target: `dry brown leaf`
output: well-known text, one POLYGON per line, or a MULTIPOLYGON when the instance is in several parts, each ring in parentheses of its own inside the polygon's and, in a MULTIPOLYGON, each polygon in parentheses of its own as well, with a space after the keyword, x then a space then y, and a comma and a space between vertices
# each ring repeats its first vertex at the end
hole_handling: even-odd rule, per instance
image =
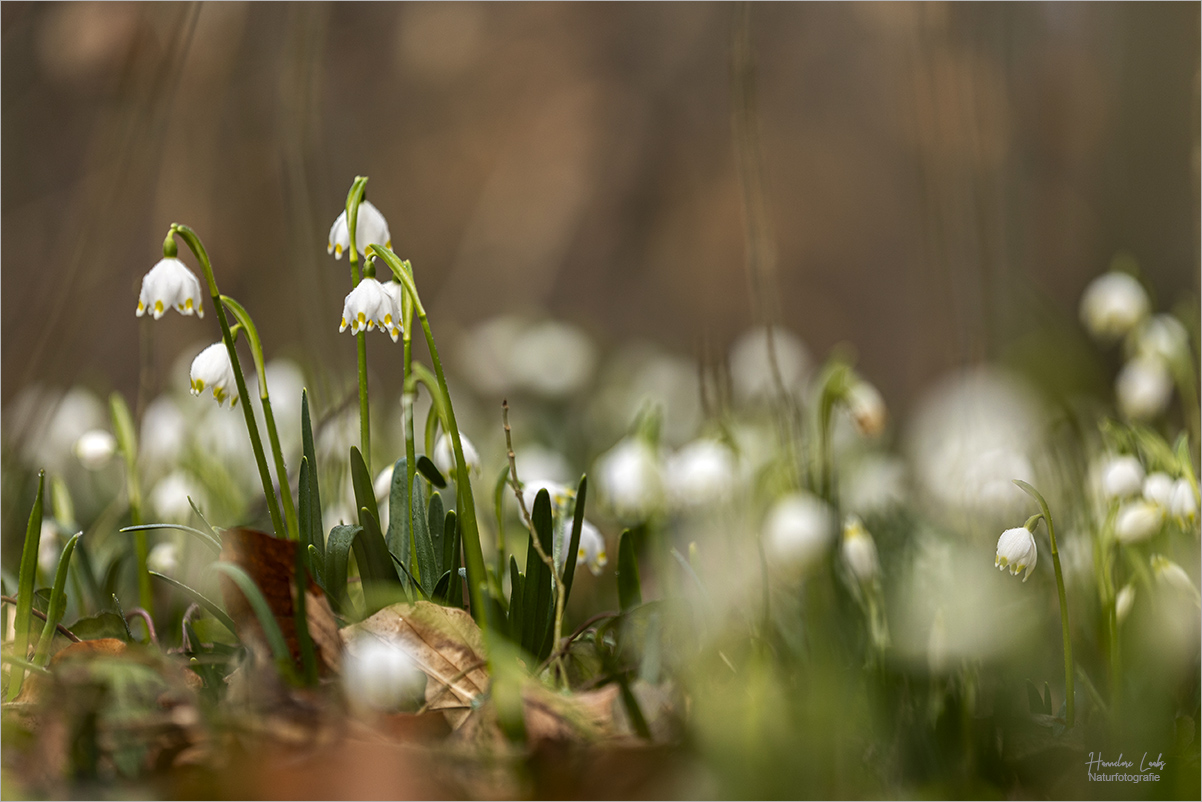
POLYGON ((417 665, 428 677, 426 692, 427 704, 431 710, 444 710, 452 728, 458 728, 468 716, 472 700, 486 691, 489 683, 482 633, 469 614, 460 609, 443 607, 428 602, 420 601, 413 605, 402 603, 384 608, 366 620, 342 630, 342 636, 350 651, 354 652, 356 639, 364 635, 397 640, 407 648, 417 665))
MULTIPOLYGON (((296 631, 294 607, 296 542, 246 528, 232 528, 223 533, 220 560, 238 565, 247 573, 259 588, 275 616, 294 660, 299 662, 300 652, 296 631)), ((310 578, 306 591, 305 608, 309 632, 314 644, 319 672, 324 675, 340 672, 341 641, 332 611, 320 587, 310 578)), ((262 631, 256 615, 247 600, 229 577, 221 576, 221 587, 227 610, 234 621, 241 637, 248 634, 262 644, 262 631)))

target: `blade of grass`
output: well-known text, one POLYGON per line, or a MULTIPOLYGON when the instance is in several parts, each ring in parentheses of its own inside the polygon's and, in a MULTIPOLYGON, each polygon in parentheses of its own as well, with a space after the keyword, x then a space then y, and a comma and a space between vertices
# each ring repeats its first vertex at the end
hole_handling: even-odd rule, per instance
POLYGON ((565 556, 563 573, 564 589, 564 606, 566 607, 573 582, 578 556, 579 546, 581 537, 587 493, 587 476, 582 476, 577 488, 572 525, 567 552, 565 556))
POLYGON ((233 620, 221 607, 198 591, 173 578, 151 570, 150 575, 164 582, 180 591, 207 611, 234 635, 238 634, 233 620))
MULTIPOLYGON (((23 547, 19 574, 16 612, 14 626, 15 636, 12 651, 13 655, 23 660, 27 656, 33 604, 33 596, 43 514, 45 471, 40 471, 38 475, 38 487, 28 523, 23 547)), ((10 675, 7 700, 12 702, 20 690, 24 675, 20 666, 15 666, 10 675)))
POLYGON ((318 476, 318 466, 316 460, 307 391, 302 389, 302 403, 301 416, 303 455, 309 466, 309 480, 310 488, 308 514, 307 518, 309 525, 309 542, 316 548, 324 571, 325 544, 321 513, 321 505, 318 476))
POLYGON ((637 560, 635 553, 632 532, 628 529, 621 533, 619 540, 619 556, 617 572, 617 578, 620 606, 623 612, 627 611, 641 604, 642 600, 637 560))
POLYGON ((205 545, 219 553, 221 549, 221 544, 219 540, 197 529, 182 524, 164 523, 153 523, 136 526, 124 527, 118 531, 122 533, 152 531, 166 529, 178 530, 192 535, 198 539, 205 545))
POLYGON ((63 550, 57 566, 45 623, 33 657, 33 662, 43 666, 49 661, 49 649, 54 633, 64 614, 66 605, 65 587, 72 554, 83 532, 81 532, 70 538, 63 550))

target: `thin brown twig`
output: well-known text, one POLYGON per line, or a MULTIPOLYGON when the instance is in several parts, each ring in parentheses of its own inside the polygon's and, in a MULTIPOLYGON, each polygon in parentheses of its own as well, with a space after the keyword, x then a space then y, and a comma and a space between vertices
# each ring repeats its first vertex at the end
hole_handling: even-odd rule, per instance
POLYGON ((436 679, 443 684, 443 688, 438 691, 435 696, 427 700, 423 706, 417 711, 417 715, 427 712, 432 704, 444 696, 449 690, 453 690, 453 685, 469 673, 480 668, 486 667, 487 661, 479 661, 470 665, 453 676, 448 680, 436 679))
MULTIPOLYGON (((74 642, 81 642, 81 639, 61 624, 56 624, 56 628, 58 632, 74 642)), ((5 595, 0 597, 0 602, 8 603, 16 606, 17 600, 13 597, 5 595)), ((32 614, 41 620, 46 622, 46 615, 35 608, 31 608, 32 614)))

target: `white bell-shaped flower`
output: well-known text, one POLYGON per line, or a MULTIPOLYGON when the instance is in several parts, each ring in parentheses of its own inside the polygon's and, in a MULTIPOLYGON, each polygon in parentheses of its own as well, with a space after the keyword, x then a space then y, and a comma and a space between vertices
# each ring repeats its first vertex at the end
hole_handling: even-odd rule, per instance
POLYGON ((532 512, 535 500, 540 490, 547 489, 551 503, 556 508, 564 506, 572 496, 572 491, 564 484, 550 480, 539 479, 522 482, 522 499, 528 512, 532 512))
POLYGON ((423 674, 407 647, 397 639, 379 637, 369 633, 361 633, 348 644, 343 664, 343 688, 352 706, 363 712, 386 712, 394 710, 406 702, 418 699, 421 693, 423 674))
POLYGON ((1001 571, 1008 567, 1013 576, 1024 570, 1023 581, 1027 580, 1035 568, 1038 556, 1036 543, 1031 531, 1024 527, 1016 527, 1004 531, 998 540, 995 564, 1001 571))
POLYGON ((1158 314, 1147 320, 1137 331, 1135 339, 1135 351, 1142 356, 1158 359, 1170 364, 1184 357, 1188 357, 1189 345, 1189 335, 1182 323, 1170 314, 1158 314))
POLYGON ((1136 593, 1135 587, 1132 583, 1128 583, 1117 593, 1115 603, 1116 618, 1118 623, 1122 623, 1129 614, 1134 604, 1136 593))
POLYGON ((676 506, 684 508, 698 508, 721 504, 730 500, 734 486, 736 463, 734 454, 726 445, 711 439, 701 439, 686 445, 666 461, 664 479, 670 497, 676 506))
POLYGON ((826 551, 835 533, 836 519, 830 507, 817 497, 807 493, 798 492, 786 496, 777 501, 767 517, 764 531, 765 547, 770 557, 789 569, 802 570, 808 567, 826 551))
POLYGON ((1173 387, 1172 378, 1165 363, 1161 359, 1138 355, 1123 367, 1116 380, 1116 394, 1119 407, 1128 418, 1142 420, 1153 418, 1164 412, 1170 401, 1173 387))
POLYGON ((1114 529, 1116 537, 1122 543, 1136 543, 1149 539, 1160 531, 1164 518, 1164 509, 1157 503, 1145 500, 1130 501, 1120 507, 1115 520, 1114 529))
POLYGON ((231 408, 239 401, 236 379, 226 345, 222 341, 206 347, 193 361, 190 369, 191 391, 193 395, 200 395, 206 388, 210 388, 219 406, 229 399, 231 408))
MULTIPOLYGON (((435 465, 446 477, 454 479, 456 475, 456 463, 452 438, 445 432, 440 435, 435 445, 433 456, 433 461, 435 465)), ((480 469, 480 457, 474 446, 466 436, 461 431, 460 438, 466 464, 469 471, 478 473, 480 469)))
POLYGON ((95 471, 105 467, 110 461, 116 449, 116 440, 112 434, 102 429, 94 429, 86 432, 77 440, 74 449, 76 455, 82 465, 89 470, 95 471))
POLYGON ((887 420, 887 412, 883 398, 878 390, 871 384, 862 380, 856 380, 847 391, 844 399, 857 430, 866 437, 875 437, 883 431, 887 420))
POLYGON ((181 471, 176 470, 158 482, 150 494, 149 500, 158 517, 162 520, 179 523, 188 521, 193 513, 189 501, 190 497, 199 507, 205 503, 201 495, 199 485, 189 476, 181 471))
POLYGON ((1197 496, 1194 484, 1185 478, 1179 478, 1173 484, 1169 498, 1168 507, 1169 511, 1174 517, 1187 521, 1191 521, 1197 516, 1198 510, 1197 496))
POLYGON ((844 523, 840 556, 845 566, 855 579, 863 584, 870 584, 880 576, 880 566, 878 553, 874 540, 858 516, 848 515, 844 523))
POLYGON ((658 508, 662 500, 662 480, 660 464, 657 453, 647 444, 637 437, 629 437, 620 442, 599 459, 598 468, 599 483, 619 517, 629 520, 645 520, 658 508))
MULTIPOLYGON (((382 244, 391 249, 391 239, 388 224, 384 217, 372 203, 365 199, 359 204, 356 231, 356 250, 361 256, 370 244, 382 244)), ((348 250, 350 244, 346 210, 344 209, 334 222, 329 233, 327 252, 334 254, 336 259, 340 259, 344 251, 348 250)))
POLYGON ((1156 503, 1167 509, 1169 505, 1173 489, 1173 479, 1167 473, 1157 471, 1147 476, 1143 483, 1142 492, 1145 499, 1156 503))
MULTIPOLYGON (((577 565, 584 564, 594 576, 599 575, 608 562, 605 539, 599 530, 587 520, 583 520, 579 544, 577 552, 577 565)), ((571 530, 571 522, 566 520, 558 527, 559 551, 557 558, 557 565, 561 564, 567 549, 570 544, 571 530)))
POLYGON ((1180 565, 1159 554, 1154 554, 1150 561, 1156 581, 1163 586, 1197 598, 1199 594, 1186 570, 1180 565))
POLYGON ((1144 469, 1136 457, 1129 455, 1124 455, 1111 458, 1104 463, 1101 474, 1101 483, 1103 494, 1108 498, 1123 498, 1139 493, 1144 481, 1144 469))
POLYGON ((365 278, 346 296, 339 332, 344 331, 350 326, 352 334, 357 334, 362 330, 370 331, 376 327, 385 332, 396 342, 401 332, 401 311, 392 294, 375 278, 365 278))
POLYGON ((1125 272, 1113 271, 1096 278, 1083 293, 1080 306, 1080 317, 1087 330, 1094 336, 1100 339, 1113 341, 1125 335, 1148 314, 1150 306, 1148 295, 1138 280, 1125 272))
POLYGON ((190 269, 179 258, 169 257, 159 261, 143 278, 136 314, 139 318, 149 311, 156 321, 165 313, 168 308, 174 307, 182 314, 204 317, 200 282, 190 269))

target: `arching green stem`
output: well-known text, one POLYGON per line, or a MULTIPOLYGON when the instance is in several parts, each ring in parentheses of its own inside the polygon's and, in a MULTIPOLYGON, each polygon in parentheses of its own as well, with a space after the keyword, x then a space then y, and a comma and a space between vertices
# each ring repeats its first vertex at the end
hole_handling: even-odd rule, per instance
POLYGON ((265 362, 261 342, 255 324, 243 306, 231 297, 222 295, 220 300, 227 306, 237 320, 237 325, 245 330, 250 345, 258 379, 260 400, 275 464, 278 484, 289 538, 296 540, 299 536, 296 508, 291 493, 287 470, 274 417, 265 370, 265 362))
MULTIPOLYGON (((1074 690, 1074 674, 1072 654, 1071 635, 1068 616, 1065 586, 1052 519, 1046 500, 1034 487, 1020 480, 1015 480, 1015 484, 1039 503, 1044 522, 1048 529, 1054 570, 1057 586, 1061 618, 1066 690, 1066 723, 1069 727, 1073 726, 1075 709, 1074 690)), ((1028 529, 1038 524, 1033 517, 1028 523, 1028 529)))
POLYGON ((195 232, 187 226, 172 223, 169 235, 178 234, 192 251, 203 270, 219 323, 222 335, 232 366, 239 395, 243 400, 243 411, 274 531, 278 534, 286 531, 284 525, 254 415, 247 398, 247 391, 244 378, 225 311, 207 252, 195 232))
POLYGON ((425 337, 441 395, 445 401, 445 409, 456 462, 456 482, 468 583, 473 617, 482 622, 485 614, 484 599, 481 591, 487 581, 468 467, 464 456, 462 444, 444 372, 433 335, 410 270, 391 250, 382 245, 372 243, 368 250, 383 259, 412 300, 413 312, 420 322, 425 337))
MULTIPOLYGON (((371 473, 370 422, 367 380, 366 341, 365 331, 360 330, 356 337, 358 380, 359 387, 361 451, 367 470, 371 473)), ((356 288, 360 284, 359 257, 356 246, 357 218, 359 207, 364 197, 366 183, 368 178, 364 176, 357 176, 349 190, 346 203, 347 223, 349 241, 348 254, 351 270, 352 286, 356 288)))

